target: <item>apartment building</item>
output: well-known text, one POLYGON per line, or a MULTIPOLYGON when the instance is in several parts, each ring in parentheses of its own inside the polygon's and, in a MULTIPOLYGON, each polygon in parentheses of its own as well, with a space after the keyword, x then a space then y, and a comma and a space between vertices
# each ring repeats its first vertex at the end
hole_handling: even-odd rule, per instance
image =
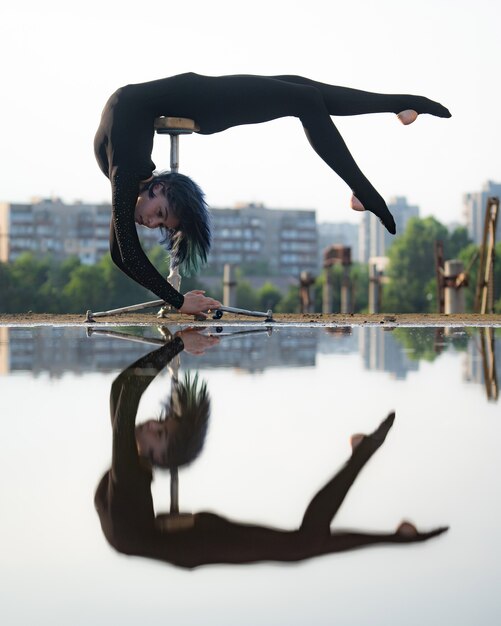
POLYGON ((395 220, 397 232, 396 237, 390 234, 375 215, 367 211, 363 212, 359 228, 358 251, 358 258, 361 263, 367 263, 371 257, 381 257, 386 256, 387 251, 394 240, 404 232, 410 219, 414 217, 419 217, 419 207, 415 205, 408 205, 406 196, 395 196, 390 199, 387 205, 395 220))
MULTIPOLYGON (((463 194, 463 213, 466 223, 468 234, 473 243, 478 245, 482 243, 487 199, 490 197, 496 197, 501 198, 501 183, 497 183, 492 181, 486 181, 480 191, 463 194)), ((501 240, 501 219, 498 218, 496 230, 496 241, 501 240)))
POLYGON ((300 210, 270 209, 261 204, 250 204, 229 208, 213 208, 211 212, 213 225, 213 244, 209 259, 209 267, 221 272, 226 263, 237 265, 266 263, 270 274, 285 276, 298 276, 301 271, 315 272, 317 268, 317 260, 318 238, 316 220, 316 212, 312 210, 300 210))
MULTIPOLYGON (((57 261, 72 256, 78 256, 83 264, 95 264, 109 251, 109 237, 111 213, 110 203, 96 204, 88 204, 81 202, 67 204, 57 197, 48 199, 34 199, 29 204, 0 203, 0 262, 13 262, 24 252, 31 252, 37 256, 52 255, 57 261)), ((148 248, 158 243, 159 233, 142 228, 138 230, 143 245, 148 248)))

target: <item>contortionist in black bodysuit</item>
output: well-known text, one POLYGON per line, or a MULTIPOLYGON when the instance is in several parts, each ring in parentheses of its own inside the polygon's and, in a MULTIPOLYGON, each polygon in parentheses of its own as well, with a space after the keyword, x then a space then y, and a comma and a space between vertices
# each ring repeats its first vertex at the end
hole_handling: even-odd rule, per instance
POLYGON ((201 190, 191 179, 180 174, 154 175, 155 165, 151 160, 154 136, 154 119, 159 116, 185 117, 195 120, 202 134, 213 134, 238 125, 253 124, 288 116, 299 117, 312 148, 349 186, 353 193, 351 208, 372 211, 391 233, 395 233, 395 224, 384 200, 360 170, 331 119, 332 115, 346 116, 382 112, 395 112, 403 124, 411 124, 420 113, 450 118, 450 112, 438 103, 421 96, 373 93, 325 84, 298 76, 276 76, 268 77, 245 75, 211 77, 187 73, 141 84, 131 84, 117 90, 106 103, 95 139, 95 153, 101 170, 111 181, 113 215, 111 228, 110 249, 113 260, 126 274, 167 302, 185 313, 198 313, 220 304, 198 291, 183 295, 174 290, 150 263, 140 246, 135 223, 152 228, 160 227, 166 230, 173 262, 183 269, 194 269, 206 259, 210 244, 210 232, 207 210, 201 190))

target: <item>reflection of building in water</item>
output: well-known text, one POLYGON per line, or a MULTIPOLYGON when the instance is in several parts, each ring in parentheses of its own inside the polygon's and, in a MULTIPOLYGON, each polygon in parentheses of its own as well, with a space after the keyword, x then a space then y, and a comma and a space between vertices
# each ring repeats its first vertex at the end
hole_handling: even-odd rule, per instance
POLYGON ((359 346, 361 355, 366 369, 387 372, 391 374, 397 379, 401 380, 405 379, 409 371, 418 371, 420 362, 411 360, 407 355, 404 348, 390 331, 383 331, 378 327, 361 327, 359 333, 359 346))
MULTIPOLYGON (((122 368, 124 364, 142 356, 152 346, 112 338, 95 334, 88 338, 81 329, 69 328, 12 328, 2 327, 0 337, 0 374, 18 371, 29 371, 36 375, 46 372, 52 377, 58 377, 67 372, 80 373, 92 371, 106 372, 122 368)), ((275 332, 268 336, 263 327, 263 332, 222 337, 220 345, 200 356, 193 356, 183 352, 183 366, 197 368, 232 367, 253 371, 261 371, 270 367, 291 367, 314 366, 317 347, 317 334, 291 334, 275 332)))
POLYGON ((355 327, 333 327, 320 330, 322 331, 314 330, 318 335, 318 339, 317 352, 321 354, 352 354, 358 352, 358 338, 359 328, 355 327))
POLYGON ((201 356, 194 356, 183 352, 182 358, 183 366, 190 368, 203 368, 232 367, 252 372, 261 371, 271 367, 291 367, 312 366, 316 365, 317 339, 316 334, 305 334, 301 333, 287 334, 272 331, 269 337, 262 333, 235 335, 227 337, 222 336, 220 345, 213 348, 201 356))
MULTIPOLYGON (((480 333, 478 330, 468 343, 467 349, 465 353, 463 369, 463 378, 465 382, 470 382, 485 385, 484 368, 484 356, 482 353, 482 345, 480 333)), ((497 385, 500 386, 501 382, 501 340, 497 335, 494 344, 494 350, 493 354, 497 373, 497 385)), ((487 347, 484 341, 484 349, 487 347)), ((490 329, 492 333, 495 329, 490 329)))

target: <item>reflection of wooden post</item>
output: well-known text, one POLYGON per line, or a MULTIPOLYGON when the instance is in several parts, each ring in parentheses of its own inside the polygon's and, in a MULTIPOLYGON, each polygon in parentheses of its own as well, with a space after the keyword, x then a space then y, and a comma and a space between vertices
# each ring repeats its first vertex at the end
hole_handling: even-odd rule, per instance
POLYGON ((464 281, 458 285, 458 277, 463 275, 464 268, 462 261, 453 259, 445 262, 443 275, 444 293, 444 308, 443 312, 446 314, 460 313, 464 313, 465 307, 464 289, 462 288, 464 281))
POLYGON ((483 314, 494 312, 494 273, 496 230, 497 221, 499 210, 499 197, 489 197, 487 203, 484 224, 483 237, 480 254, 480 261, 477 282, 474 308, 475 312, 483 314))
POLYGON ((481 347, 484 381, 487 397, 490 400, 497 401, 499 393, 497 378, 495 355, 495 341, 494 330, 491 326, 486 328, 480 328, 481 347))
POLYGON ((224 264, 223 285, 223 302, 224 306, 231 307, 236 307, 236 288, 237 284, 235 279, 235 275, 233 266, 229 264, 224 264))

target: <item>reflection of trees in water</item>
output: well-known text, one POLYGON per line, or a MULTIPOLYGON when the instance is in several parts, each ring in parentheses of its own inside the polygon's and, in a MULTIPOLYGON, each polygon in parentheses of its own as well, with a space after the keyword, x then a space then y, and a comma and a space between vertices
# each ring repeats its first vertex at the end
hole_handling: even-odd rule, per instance
POLYGON ((396 339, 405 349, 410 360, 424 360, 430 362, 434 361, 442 352, 451 346, 456 350, 462 352, 466 352, 472 333, 472 329, 462 328, 460 333, 456 333, 446 334, 446 329, 442 327, 438 328, 424 327, 426 328, 397 328, 393 331, 393 335, 396 339))

